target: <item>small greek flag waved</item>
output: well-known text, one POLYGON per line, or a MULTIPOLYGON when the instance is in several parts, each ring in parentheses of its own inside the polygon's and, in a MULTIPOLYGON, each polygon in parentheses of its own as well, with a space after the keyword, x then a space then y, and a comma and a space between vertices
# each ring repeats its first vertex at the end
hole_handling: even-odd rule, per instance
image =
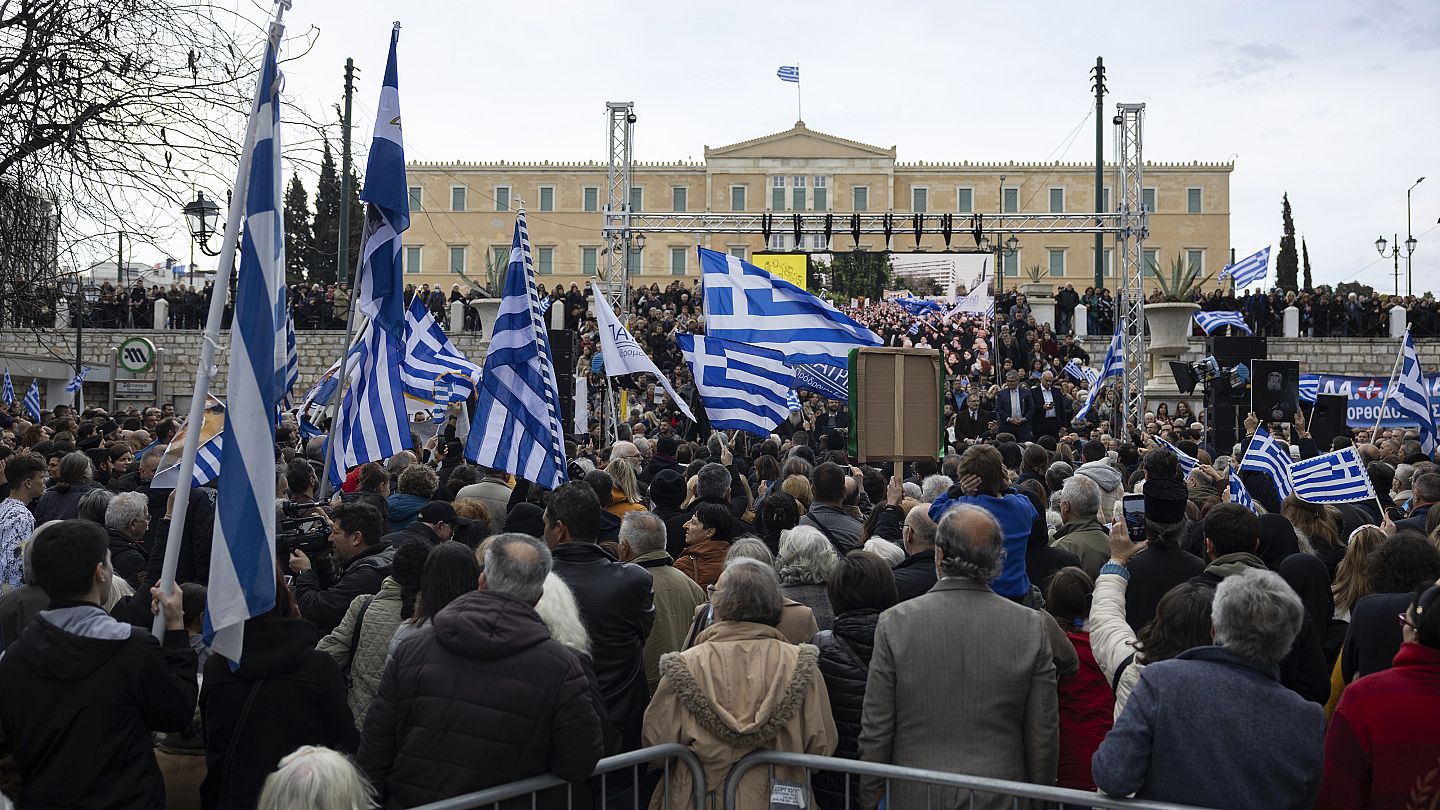
POLYGON ((1194 458, 1163 438, 1157 436, 1154 441, 1162 448, 1171 452, 1179 459, 1179 464, 1183 475, 1188 477, 1199 464, 1198 459, 1194 458))
POLYGON ((1436 429, 1430 397, 1411 331, 1407 328, 1402 344, 1402 360, 1400 374, 1389 402, 1404 418, 1417 423, 1422 452, 1428 457, 1434 455, 1436 448, 1436 429))
POLYGON ((38 423, 41 418, 41 398, 38 384, 38 380, 32 379, 32 383, 24 399, 23 403, 27 413, 31 418, 31 420, 38 423))
POLYGON ((787 407, 792 412, 797 412, 801 410, 802 406, 797 392, 792 389, 787 396, 787 407))
POLYGON ((560 415, 558 385, 546 331, 539 312, 539 301, 524 209, 518 210, 505 286, 483 370, 476 411, 465 451, 466 458, 482 466, 506 471, 551 490, 569 480, 560 415))
POLYGON ((3 384, 3 392, 0 392, 0 398, 3 398, 4 403, 7 407, 13 404, 14 400, 14 390, 9 370, 7 367, 4 371, 3 384))
POLYGON ((1306 502, 1321 504, 1344 503, 1374 499, 1376 495, 1363 461, 1359 459, 1356 448, 1352 446, 1340 450, 1296 463, 1289 470, 1295 495, 1306 502))
POLYGON ((1264 426, 1260 426, 1256 430, 1248 447, 1240 463, 1240 469, 1265 473, 1273 480, 1279 496, 1282 500, 1294 491, 1291 475, 1291 460, 1288 448, 1276 439, 1264 426))
POLYGON ((1217 278, 1222 281, 1228 276, 1233 278, 1235 288, 1239 289, 1264 279, 1268 273, 1268 258, 1272 247, 1268 246, 1263 249, 1235 263, 1224 268, 1217 278))
POLYGON ((1258 514, 1258 510, 1252 497, 1244 485, 1240 477, 1232 471, 1229 476, 1229 491, 1231 501, 1258 514))
POLYGON ((1093 382, 1082 407, 1076 412, 1075 419, 1079 420, 1087 417, 1094 404, 1095 400, 1110 378, 1122 376, 1124 369, 1123 332, 1117 332, 1110 343, 1099 374, 1093 382))
POLYGON ((285 339, 286 358, 280 382, 281 390, 281 401, 284 407, 288 409, 291 405, 291 398, 294 388, 298 383, 299 375, 298 349, 293 317, 287 307, 284 311, 286 332, 285 339))
POLYGON ((1253 334, 1251 329, 1245 321, 1242 313, 1235 311, 1196 311, 1194 315, 1194 320, 1207 335, 1213 334, 1217 329, 1229 326, 1239 330, 1248 335, 1253 334))
POLYGON ((1302 374, 1299 379, 1299 398, 1301 402, 1312 404, 1317 403, 1321 375, 1313 374, 1302 374))
POLYGON ((542 316, 546 316, 551 308, 555 303, 557 299, 551 296, 548 296, 542 300, 540 304, 540 313, 542 316))
POLYGON ((917 319, 906 332, 911 336, 919 335, 918 334, 922 326, 922 320, 917 319))
POLYGON ((782 81, 795 83, 799 83, 800 79, 800 69, 798 65, 796 66, 782 66, 778 68, 777 75, 782 81))
POLYGON ((848 367, 848 349, 857 346, 876 346, 882 343, 877 335, 818 297, 732 255, 698 248, 703 275, 706 334, 715 338, 757 346, 781 352, 790 364, 825 364, 848 367))
POLYGON ((779 352, 757 346, 706 336, 682 334, 676 336, 677 343, 690 367, 707 416, 715 429, 739 429, 767 438, 779 423, 788 417, 790 410, 788 401, 795 379, 793 371, 779 352))
POLYGON ((796 389, 814 392, 826 398, 845 402, 849 400, 848 381, 848 368, 831 365, 813 365, 801 364, 793 367, 796 389))
POLYGON ((435 395, 438 380, 447 379, 451 382, 446 401, 468 400, 481 376, 481 367, 471 361, 455 347, 418 295, 415 297, 406 312, 404 351, 400 372, 405 396, 427 402, 439 402, 435 395))
POLYGON ((1087 366, 1083 366, 1079 363, 1078 358, 1072 358, 1062 369, 1062 373, 1076 380, 1085 382, 1092 386, 1099 380, 1100 376, 1098 371, 1087 366))
POLYGON ((81 390, 84 379, 87 377, 91 370, 89 366, 82 366, 80 372, 71 379, 67 384, 65 390, 66 393, 74 393, 81 390))

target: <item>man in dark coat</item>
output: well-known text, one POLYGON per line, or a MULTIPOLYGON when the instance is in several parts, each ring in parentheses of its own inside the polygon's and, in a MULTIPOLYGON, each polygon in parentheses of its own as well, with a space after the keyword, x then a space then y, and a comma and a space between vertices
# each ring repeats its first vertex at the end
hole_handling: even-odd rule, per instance
MULTIPOLYGON (((389 808, 411 807, 547 773, 575 782, 587 778, 603 752, 602 706, 597 705, 593 681, 580 657, 552 638, 533 606, 540 598, 553 561, 547 547, 527 535, 501 534, 488 548, 478 591, 460 596, 396 648, 369 709, 357 761, 389 808)), ((642 700, 645 695, 643 673, 639 681, 642 700)), ((644 570, 629 565, 648 581, 644 570)))
POLYGON ((1160 599, 1174 586, 1187 581, 1203 572, 1205 564, 1201 559, 1180 548, 1186 530, 1185 515, 1188 491, 1184 484, 1172 479, 1159 477, 1145 481, 1144 491, 1146 548, 1129 561, 1130 580, 1126 593, 1126 621, 1136 633, 1153 619, 1160 599))
POLYGON ((988 433, 991 422, 995 421, 995 413, 983 408, 978 394, 972 393, 967 398, 956 419, 956 433, 958 438, 975 440, 988 433))
POLYGON ((12 795, 20 807, 151 809, 166 806, 164 782, 154 757, 152 731, 179 732, 192 721, 196 700, 196 657, 184 628, 181 589, 173 588, 167 597, 152 591, 165 617, 163 644, 146 631, 111 619, 101 608, 113 578, 105 529, 84 520, 70 520, 51 527, 37 538, 30 558, 36 583, 51 597, 50 608, 38 614, 0 660, 0 735, 6 740, 21 785, 12 795))
POLYGON ((1428 473, 1416 477, 1412 485, 1412 504, 1406 518, 1396 522, 1397 529, 1411 529, 1424 534, 1429 510, 1435 504, 1440 501, 1440 474, 1428 473))
POLYGON ((651 457, 638 477, 641 483, 649 485, 658 473, 665 470, 672 470, 678 473, 682 470, 675 458, 678 447, 678 440, 673 436, 661 436, 657 441, 651 457))
POLYGON ((659 472, 650 483, 649 495, 654 505, 653 513, 665 523, 667 552, 674 559, 683 554, 685 539, 684 523, 689 519, 689 513, 679 507, 686 495, 686 484, 680 472, 667 469, 659 472))
POLYGON ((903 539, 908 557, 893 570, 899 601, 905 601, 919 596, 929 591, 938 580, 934 559, 934 549, 936 525, 929 517, 926 509, 916 506, 911 509, 904 519, 903 539))
POLYGON ((1019 376, 1014 370, 1006 373, 1005 386, 996 396, 996 413, 999 420, 999 430, 1014 434, 1018 442, 1024 443, 1031 439, 1031 427, 1036 417, 1034 402, 1030 389, 1019 384, 1019 376))
POLYGON ((295 574, 293 589, 302 617, 315 624, 322 637, 329 634, 339 623, 355 597, 376 594, 390 570, 393 549, 382 542, 383 519, 374 507, 361 503, 344 503, 333 510, 330 541, 339 571, 329 570, 323 578, 306 553, 297 549, 289 555, 289 566, 295 574))

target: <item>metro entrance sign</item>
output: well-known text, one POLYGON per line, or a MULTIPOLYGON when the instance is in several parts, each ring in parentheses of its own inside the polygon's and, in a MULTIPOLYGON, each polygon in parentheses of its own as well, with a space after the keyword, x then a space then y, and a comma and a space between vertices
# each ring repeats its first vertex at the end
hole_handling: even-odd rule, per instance
POLYGON ((143 337, 131 337, 121 343, 118 350, 118 363, 120 367, 128 372, 138 374, 150 371, 155 361, 156 349, 152 341, 143 337))

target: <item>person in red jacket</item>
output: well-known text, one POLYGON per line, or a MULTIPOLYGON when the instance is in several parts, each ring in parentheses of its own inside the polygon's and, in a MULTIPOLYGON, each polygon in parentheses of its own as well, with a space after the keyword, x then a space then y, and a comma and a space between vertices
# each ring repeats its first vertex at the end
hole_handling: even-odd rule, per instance
POLYGON ((1091 758, 1113 725, 1114 694, 1090 647, 1089 633, 1085 626, 1094 585, 1093 579, 1080 567, 1070 566, 1056 571, 1045 583, 1045 608, 1065 630, 1079 660, 1079 670, 1058 680, 1060 740, 1057 786, 1088 791, 1095 791, 1091 765, 1091 758))
POLYGON ((1404 614, 1398 616, 1404 641, 1390 668, 1361 678, 1346 687, 1326 735, 1323 783, 1315 809, 1440 807, 1440 717, 1440 583, 1417 594, 1404 614))

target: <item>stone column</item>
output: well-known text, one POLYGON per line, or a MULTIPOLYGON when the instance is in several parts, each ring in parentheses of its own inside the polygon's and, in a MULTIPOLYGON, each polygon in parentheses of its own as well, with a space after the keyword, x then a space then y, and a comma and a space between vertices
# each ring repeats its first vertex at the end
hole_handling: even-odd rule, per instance
POLYGON ((1082 338, 1088 336, 1088 307, 1084 304, 1077 304, 1072 317, 1073 331, 1077 338, 1082 338))
POLYGON ((463 331, 464 327, 465 303, 459 300, 449 302, 449 313, 450 333, 456 333, 463 331))
POLYGON ((153 321, 152 328, 155 330, 165 330, 168 321, 169 309, 169 301, 163 298, 158 298, 154 301, 153 314, 153 321))
POLYGON ((1399 338, 1403 337, 1407 326, 1407 312, 1404 307, 1398 306, 1394 306, 1389 311, 1389 334, 1391 338, 1399 338))
POLYGON ((1292 305, 1286 308, 1283 313, 1283 335, 1287 338, 1299 338, 1300 334, 1299 317, 1300 313, 1298 308, 1292 305))
POLYGON ((1054 329, 1056 318, 1056 306, 1055 299, 1050 296, 1036 296, 1028 298, 1032 314, 1039 325, 1047 325, 1054 329))

